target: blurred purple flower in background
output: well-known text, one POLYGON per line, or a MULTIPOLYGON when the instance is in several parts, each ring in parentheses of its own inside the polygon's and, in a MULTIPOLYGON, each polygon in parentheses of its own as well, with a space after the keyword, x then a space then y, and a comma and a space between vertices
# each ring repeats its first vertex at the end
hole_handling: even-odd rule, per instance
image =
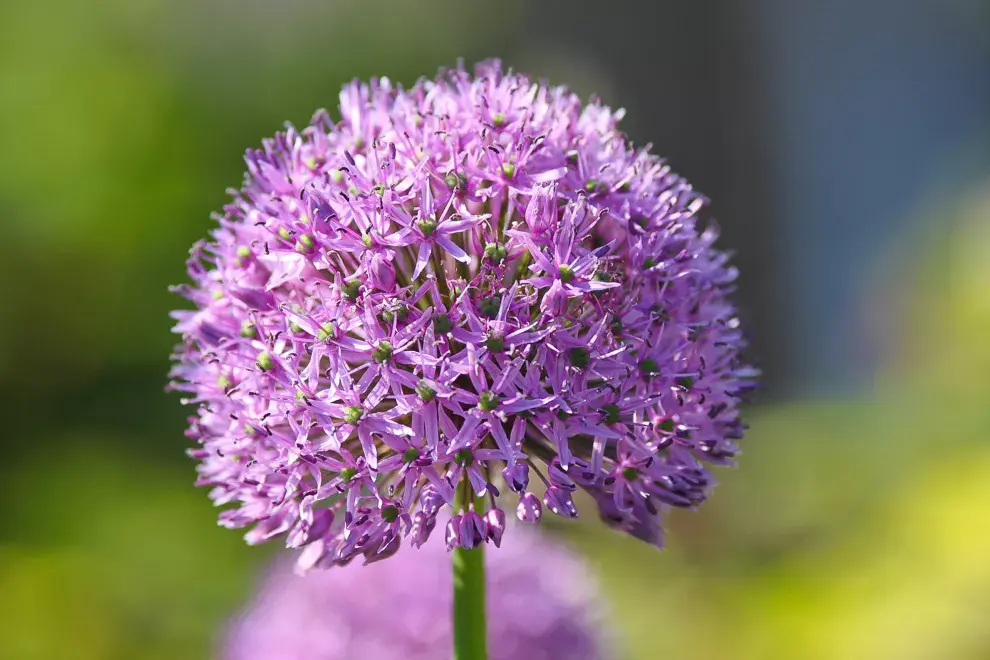
MULTIPOLYGON (((446 660, 451 654, 451 574, 449 560, 440 538, 435 538, 416 550, 405 551, 392 560, 365 567, 357 565, 312 572, 304 577, 294 574, 290 562, 277 563, 252 604, 233 622, 223 641, 221 656, 229 660, 343 660, 365 658, 379 660, 446 660)), ((486 552, 489 660, 586 660, 614 657, 604 649, 611 644, 588 566, 568 550, 533 530, 514 529, 499 552, 486 552)))
POLYGON ((304 567, 346 564, 358 555, 371 562, 395 554, 404 537, 421 546, 436 526, 436 516, 471 491, 479 498, 445 525, 447 549, 500 541, 506 517, 495 499, 503 486, 519 495, 518 518, 536 522, 545 508, 566 518, 578 516, 571 494, 580 486, 595 498, 604 521, 659 546, 662 542, 660 513, 666 506, 693 507, 705 501, 714 482, 703 463, 730 464, 742 431, 737 405, 754 372, 738 361, 743 340, 729 295, 736 273, 713 245, 718 232, 697 226, 704 199, 648 150, 633 150, 617 127, 623 113, 502 69, 493 61, 479 66, 476 78, 460 68, 403 90, 385 79, 347 85, 341 93, 339 124, 321 110, 301 133, 291 127, 247 154, 248 173, 209 241, 194 246, 188 265, 193 285, 178 288, 197 308, 175 313, 183 339, 175 357, 174 387, 191 393, 185 402, 198 406, 187 434, 201 445, 191 452, 227 527, 254 526, 245 537, 254 544, 285 533, 304 567))

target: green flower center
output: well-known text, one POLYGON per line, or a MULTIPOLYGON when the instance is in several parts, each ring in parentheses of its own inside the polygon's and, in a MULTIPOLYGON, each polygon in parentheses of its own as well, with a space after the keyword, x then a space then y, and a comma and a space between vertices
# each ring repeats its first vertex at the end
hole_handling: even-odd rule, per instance
POLYGON ((625 467, 621 472, 623 478, 627 481, 632 481, 638 478, 639 474, 639 470, 634 467, 625 467))
POLYGON ((434 329, 437 334, 443 335, 449 333, 452 328, 452 323, 448 315, 444 314, 439 314, 434 319, 434 329))
POLYGON ((391 343, 387 341, 381 341, 372 352, 372 356, 373 360, 381 364, 389 362, 393 355, 393 347, 391 343))
POLYGON ((448 188, 452 190, 456 188, 465 188, 467 180, 465 175, 453 172, 449 172, 445 177, 445 182, 448 188))
POLYGON ((274 365, 272 359, 270 355, 267 351, 263 351, 257 355, 257 366, 263 371, 268 371, 272 369, 274 365))
POLYGON ((590 350, 584 347, 576 347, 569 350, 569 358, 572 365, 578 368, 582 368, 587 367, 590 362, 590 350))
POLYGON ((344 418, 347 423, 352 424, 357 424, 363 415, 363 408, 356 406, 347 406, 344 411, 344 418))
POLYGON ((424 235, 428 237, 433 235, 438 225, 438 224, 435 220, 431 218, 426 218, 428 219, 423 219, 417 222, 417 225, 424 235))
POLYGON ((436 397, 436 390, 430 386, 428 382, 424 380, 420 380, 417 384, 415 390, 420 399, 425 403, 432 402, 436 397))
POLYGON ((620 418, 620 407, 614 404, 606 404, 600 410, 606 424, 614 424, 618 422, 620 418))
POLYGON ((481 300, 479 304, 479 310, 482 316, 488 318, 492 318, 497 317, 502 299, 498 296, 491 296, 481 300))
POLYGON ((405 305, 399 305, 401 306, 383 310, 382 315, 382 320, 390 324, 397 318, 400 322, 408 318, 409 310, 405 305))
POLYGON ((335 323, 328 321, 323 323, 320 329, 317 333, 317 340, 323 343, 335 335, 336 330, 335 323))
POLYGON ((490 391, 484 391, 479 397, 478 407, 485 412, 491 412, 498 408, 499 404, 499 396, 490 391))
POLYGON ((653 358, 646 358, 639 363, 639 370, 646 375, 655 375, 660 373, 659 365, 653 358))
POLYGON ((503 262, 507 256, 507 250, 505 246, 494 242, 490 242, 485 245, 484 253, 487 259, 497 264, 503 262))
POLYGON ((357 280, 350 280, 343 285, 342 290, 342 295, 347 299, 353 302, 357 300, 360 288, 360 282, 357 280))
POLYGON ((484 342, 485 347, 492 353, 502 353, 505 349, 504 339, 503 335, 497 334, 492 334, 484 342))

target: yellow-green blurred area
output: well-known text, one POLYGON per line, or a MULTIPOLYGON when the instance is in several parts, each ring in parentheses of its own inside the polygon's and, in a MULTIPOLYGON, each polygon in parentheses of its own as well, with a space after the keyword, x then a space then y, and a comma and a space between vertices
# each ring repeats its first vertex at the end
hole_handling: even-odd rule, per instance
MULTIPOLYGON (((555 53, 548 35, 566 22, 541 24, 521 35, 527 3, 266 0, 182 2, 37 0, 0 3, 0 387, 3 425, 0 484, 0 660, 115 660, 213 657, 220 626, 243 603, 276 547, 248 548, 236 532, 219 528, 205 490, 194 488, 179 398, 163 393, 172 343, 168 310, 183 304, 165 288, 184 279, 184 258, 243 174, 241 154, 289 120, 302 124, 317 107, 333 107, 342 81, 383 73, 406 84, 444 64, 515 52, 572 76, 583 91, 610 88, 610 74, 555 53)), ((750 424, 739 469, 717 471, 721 484, 709 505, 671 516, 668 549, 662 553, 600 528, 586 512, 581 523, 548 525, 587 554, 599 577, 626 657, 678 659, 967 660, 990 656, 990 183, 950 197, 886 260, 876 255, 885 357, 872 387, 816 400, 778 392, 747 410, 750 424)), ((784 314, 756 320, 787 335, 790 318, 784 314)), ((722 206, 720 220, 731 236, 733 208, 722 206)), ((783 265, 770 264, 770 279, 789 277, 783 265)), ((605 51, 615 34, 585 47, 605 51)), ((973 21, 988 17, 974 5, 973 21)))

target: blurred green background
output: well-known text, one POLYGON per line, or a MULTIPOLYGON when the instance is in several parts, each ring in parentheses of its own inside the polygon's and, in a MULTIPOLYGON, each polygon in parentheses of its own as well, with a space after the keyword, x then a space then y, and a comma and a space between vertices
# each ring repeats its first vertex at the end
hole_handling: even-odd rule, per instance
MULTIPOLYGON (((597 570, 630 659, 990 659, 990 170, 983 168, 990 105, 985 87, 961 84, 957 94, 935 94, 903 80, 919 100, 914 110, 935 126, 959 107, 976 108, 974 132, 951 136, 902 128, 913 154, 943 155, 917 185, 893 187, 872 216, 855 198, 844 200, 857 222, 813 227, 816 208, 788 216, 788 199, 801 199, 800 185, 781 171, 792 166, 836 199, 845 193, 834 179, 814 176, 820 155, 809 142, 806 160, 788 161, 808 94, 771 65, 782 42, 773 36, 804 15, 773 13, 776 2, 658 3, 569 3, 305 0, 37 2, 0 4, 0 311, 0 399, 5 423, 0 483, 0 660, 211 658, 219 626, 243 601, 275 548, 246 548, 237 533, 220 529, 204 492, 194 488, 179 399, 163 392, 173 338, 167 312, 182 303, 166 287, 184 280, 184 257, 243 173, 241 154, 289 120, 302 125, 317 107, 333 107, 342 81, 382 74, 407 83, 444 65, 498 54, 516 66, 630 108, 629 131, 638 142, 650 140, 709 195, 743 272, 740 296, 767 385, 748 414, 751 425, 740 469, 718 473, 724 482, 703 511, 673 516, 669 550, 660 554, 592 523, 551 526, 586 552, 597 570), (859 343, 816 336, 818 318, 841 317, 859 343), (817 380, 806 371, 813 362, 845 363, 860 377, 817 380), (847 280, 855 283, 853 301, 838 305, 821 287, 847 280), (799 274, 806 253, 828 267, 799 274)), ((990 81, 987 30, 939 33, 917 42, 900 13, 918 2, 891 5, 878 51, 820 47, 817 68, 852 81, 880 60, 896 72, 898 49, 917 51, 961 80, 990 81)), ((903 111, 896 90, 871 89, 851 100, 878 129, 903 111)), ((845 176, 877 185, 899 164, 879 147, 871 158, 846 158, 845 176)), ((989 17, 981 3, 956 0, 939 9, 968 30, 989 17)), ((830 30, 839 36, 856 16, 838 3, 830 30)), ((829 141, 842 130, 818 126, 829 141)), ((884 16, 880 0, 863 4, 884 16)))

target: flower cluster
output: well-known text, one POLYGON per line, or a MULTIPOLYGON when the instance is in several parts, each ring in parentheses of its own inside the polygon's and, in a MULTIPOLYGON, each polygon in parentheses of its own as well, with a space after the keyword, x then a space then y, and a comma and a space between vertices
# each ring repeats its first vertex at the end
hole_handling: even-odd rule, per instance
POLYGON ((187 266, 194 284, 177 288, 196 308, 174 313, 182 339, 171 376, 197 410, 189 425, 202 486, 211 486, 223 526, 252 528, 245 537, 253 544, 284 534, 307 566, 344 564, 360 554, 368 561, 390 556, 406 537, 415 546, 425 542, 444 507, 456 508, 445 529, 448 548, 500 541, 506 518, 496 498, 503 487, 518 495, 517 517, 536 522, 545 509, 568 518, 578 515, 572 495, 580 487, 596 500, 604 521, 660 546, 662 510, 668 506, 693 507, 705 500, 714 482, 704 463, 730 463, 742 432, 737 405, 754 372, 740 363, 741 333, 729 295, 736 272, 713 246, 717 231, 697 226, 704 199, 649 151, 632 149, 617 126, 622 114, 490 64, 480 64, 475 77, 458 68, 404 90, 383 79, 346 85, 340 95, 341 122, 335 123, 321 110, 301 133, 291 127, 247 154, 247 179, 220 216, 211 240, 194 246, 187 266))
MULTIPOLYGON (((400 553, 395 559, 366 567, 355 565, 298 577, 287 563, 276 564, 250 606, 230 623, 219 657, 229 660, 350 660, 360 658, 383 660, 438 660, 451 658, 452 632, 451 616, 452 594, 450 563, 441 540, 436 536, 421 549, 400 553)), ((591 660, 612 657, 616 637, 609 629, 587 565, 567 549, 544 538, 534 529, 512 530, 499 551, 485 553, 488 646, 490 660, 591 660)))

